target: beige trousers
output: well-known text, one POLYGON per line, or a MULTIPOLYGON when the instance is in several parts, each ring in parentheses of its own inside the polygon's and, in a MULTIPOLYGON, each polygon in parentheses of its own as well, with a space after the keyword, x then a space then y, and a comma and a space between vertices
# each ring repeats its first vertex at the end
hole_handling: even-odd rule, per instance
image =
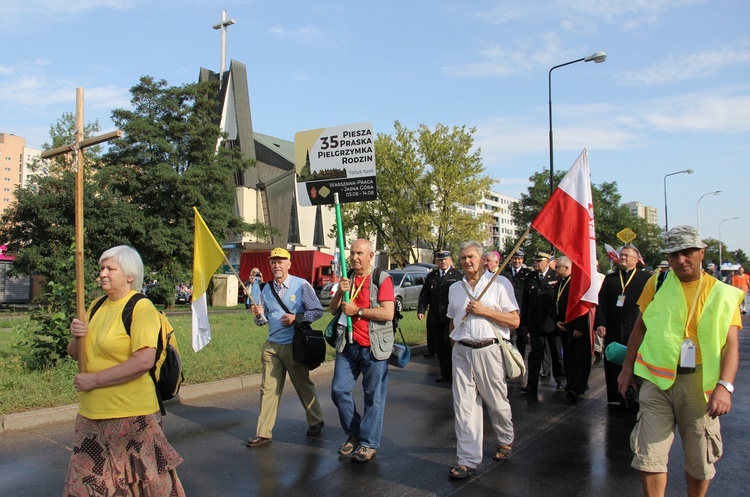
POLYGON ((305 364, 294 361, 292 353, 292 344, 277 344, 266 340, 262 350, 261 359, 263 369, 262 374, 260 411, 257 425, 256 436, 267 438, 272 438, 272 431, 276 420, 280 398, 284 387, 287 373, 305 410, 308 426, 311 426, 323 421, 323 413, 316 392, 314 383, 309 379, 309 367, 305 364))
POLYGON ((464 346, 456 342, 452 351, 453 377, 453 398, 457 447, 458 464, 476 468, 483 460, 483 400, 487 409, 496 440, 499 445, 510 445, 514 438, 511 409, 507 396, 507 388, 502 353, 498 344, 476 349, 464 346))

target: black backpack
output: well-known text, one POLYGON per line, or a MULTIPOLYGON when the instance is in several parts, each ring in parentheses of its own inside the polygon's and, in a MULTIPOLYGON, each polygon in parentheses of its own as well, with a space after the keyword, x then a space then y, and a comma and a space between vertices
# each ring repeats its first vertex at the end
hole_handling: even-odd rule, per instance
MULTIPOLYGON (((173 398, 178 394, 184 378, 177 339, 173 328, 163 312, 159 312, 161 327, 156 349, 155 364, 150 370, 150 375, 154 383, 160 410, 162 415, 167 415, 162 402, 173 398)), ((122 321, 126 332, 130 337, 130 329, 134 309, 137 302, 146 296, 140 293, 136 293, 126 303, 122 313, 122 321)), ((94 303, 89 316, 89 321, 108 297, 104 296, 94 303)))

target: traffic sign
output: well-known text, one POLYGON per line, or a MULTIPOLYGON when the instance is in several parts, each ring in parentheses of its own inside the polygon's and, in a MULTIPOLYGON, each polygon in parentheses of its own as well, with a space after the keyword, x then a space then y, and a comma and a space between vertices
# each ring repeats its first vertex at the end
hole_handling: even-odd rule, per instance
POLYGON ((636 238, 636 233, 632 231, 632 230, 628 228, 624 228, 624 229, 617 233, 617 238, 623 242, 623 243, 627 244, 631 242, 636 238))

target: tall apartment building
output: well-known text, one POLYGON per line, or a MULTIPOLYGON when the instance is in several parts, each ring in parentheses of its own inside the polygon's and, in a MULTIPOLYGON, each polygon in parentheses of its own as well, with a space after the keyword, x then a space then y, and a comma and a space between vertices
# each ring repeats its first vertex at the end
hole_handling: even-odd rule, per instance
POLYGON ((657 208, 648 206, 646 206, 639 202, 636 201, 623 204, 623 205, 628 208, 631 213, 636 216, 644 219, 651 224, 658 225, 658 213, 657 208))
POLYGON ((471 213, 474 217, 484 214, 489 213, 492 217, 494 221, 492 225, 488 226, 488 234, 487 239, 482 242, 487 246, 502 248, 508 240, 513 242, 517 241, 518 230, 511 213, 511 206, 520 200, 497 192, 486 192, 482 199, 473 206, 460 206, 459 208, 465 212, 471 213))
POLYGON ((13 200, 13 193, 16 186, 23 186, 28 176, 26 165, 37 158, 41 155, 41 151, 37 149, 33 149, 25 146, 25 138, 5 133, 0 133, 0 212, 5 212, 10 204, 13 200))

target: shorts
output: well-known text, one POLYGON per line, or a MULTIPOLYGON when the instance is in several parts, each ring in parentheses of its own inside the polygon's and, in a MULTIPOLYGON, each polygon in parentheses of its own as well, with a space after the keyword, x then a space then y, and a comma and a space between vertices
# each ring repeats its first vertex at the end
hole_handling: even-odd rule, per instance
POLYGON ((702 389, 702 375, 700 365, 692 374, 678 374, 675 383, 667 390, 663 391, 650 381, 644 380, 639 392, 640 409, 637 422, 631 434, 630 443, 634 456, 631 466, 640 471, 658 473, 666 473, 669 453, 674 437, 675 425, 679 431, 683 446, 685 471, 691 476, 699 480, 711 480, 715 474, 714 463, 721 457, 723 450, 719 420, 710 418, 706 412, 706 402, 702 389))

